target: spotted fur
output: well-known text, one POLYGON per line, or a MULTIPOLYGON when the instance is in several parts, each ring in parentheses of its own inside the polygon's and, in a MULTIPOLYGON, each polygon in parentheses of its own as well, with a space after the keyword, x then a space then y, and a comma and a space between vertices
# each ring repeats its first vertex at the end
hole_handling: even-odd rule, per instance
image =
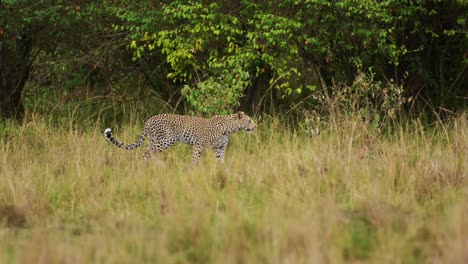
POLYGON ((197 162, 200 158, 205 148, 210 148, 215 150, 217 160, 223 162, 229 135, 240 130, 254 131, 256 126, 252 119, 243 112, 238 112, 237 114, 227 115, 218 115, 208 118, 170 114, 162 114, 156 115, 148 119, 145 123, 142 135, 138 139, 134 144, 126 144, 119 141, 112 136, 112 130, 108 127, 104 132, 105 138, 118 147, 130 150, 140 147, 149 133, 150 139, 148 148, 144 154, 144 159, 147 159, 156 154, 170 147, 178 141, 194 146, 192 158, 192 162, 197 162))

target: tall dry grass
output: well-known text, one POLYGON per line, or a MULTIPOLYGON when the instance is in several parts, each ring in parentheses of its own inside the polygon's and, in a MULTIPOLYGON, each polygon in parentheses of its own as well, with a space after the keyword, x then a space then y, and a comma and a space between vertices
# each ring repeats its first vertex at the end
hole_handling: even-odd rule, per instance
MULTIPOLYGON (((142 161, 143 148, 131 152, 116 148, 107 143, 102 134, 103 127, 83 129, 75 126, 65 129, 53 128, 40 118, 29 119, 23 125, 5 124, 2 128, 0 149, 0 263, 333 263, 356 262, 381 263, 466 263, 468 259, 468 229, 467 176, 468 128, 466 117, 462 116, 449 124, 426 128, 417 123, 398 125, 392 134, 382 134, 355 120, 348 120, 312 136, 289 129, 276 120, 261 123, 255 134, 239 133, 232 136, 224 166, 215 163, 213 154, 209 152, 198 166, 190 166, 190 146, 178 145, 161 155, 162 163, 142 161)), ((117 138, 130 142, 140 134, 140 126, 125 126, 114 131, 117 138)))

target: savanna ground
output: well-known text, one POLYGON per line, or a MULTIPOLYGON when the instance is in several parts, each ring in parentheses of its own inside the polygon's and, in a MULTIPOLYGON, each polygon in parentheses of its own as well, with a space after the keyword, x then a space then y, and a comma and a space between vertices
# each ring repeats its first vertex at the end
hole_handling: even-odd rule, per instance
MULTIPOLYGON (((142 161, 143 148, 132 151, 125 151, 109 144, 101 134, 107 125, 99 123, 85 128, 72 124, 66 128, 53 127, 43 118, 28 115, 22 124, 3 123, 0 133, 0 263, 335 263, 354 262, 377 263, 463 263, 468 261, 468 204, 467 199, 468 153, 468 126, 465 114, 451 121, 426 127, 415 121, 396 125, 392 131, 381 132, 356 119, 333 123, 316 135, 292 129, 277 120, 263 120, 254 134, 239 132, 231 137, 224 166, 217 164, 211 152, 196 166, 190 166, 191 147, 179 144, 167 151, 160 157, 163 163, 142 161)), ((114 127, 114 136, 125 142, 133 142, 141 132, 141 122, 114 127)))

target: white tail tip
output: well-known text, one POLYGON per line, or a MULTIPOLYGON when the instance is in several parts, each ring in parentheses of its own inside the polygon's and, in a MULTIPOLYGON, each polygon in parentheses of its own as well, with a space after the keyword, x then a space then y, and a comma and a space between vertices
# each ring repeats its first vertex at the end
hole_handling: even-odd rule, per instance
POLYGON ((112 131, 112 129, 110 128, 106 128, 104 132, 104 134, 107 138, 108 136, 109 135, 110 135, 112 131))

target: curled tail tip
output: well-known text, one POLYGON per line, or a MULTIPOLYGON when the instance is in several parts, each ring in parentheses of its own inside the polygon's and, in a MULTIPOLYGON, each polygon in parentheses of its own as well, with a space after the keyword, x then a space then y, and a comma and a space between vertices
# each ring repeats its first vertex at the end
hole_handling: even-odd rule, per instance
POLYGON ((111 136, 112 129, 110 128, 106 128, 104 132, 105 137, 109 139, 111 136))

